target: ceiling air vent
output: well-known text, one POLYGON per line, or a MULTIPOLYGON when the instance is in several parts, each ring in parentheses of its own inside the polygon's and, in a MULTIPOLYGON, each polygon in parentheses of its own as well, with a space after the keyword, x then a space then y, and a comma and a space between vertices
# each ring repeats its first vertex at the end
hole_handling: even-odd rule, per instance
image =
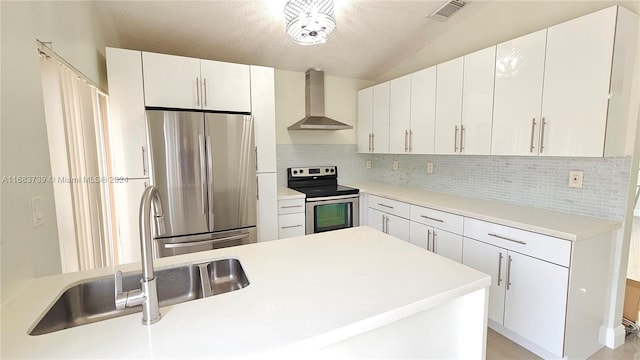
POLYGON ((462 8, 468 3, 464 1, 451 0, 444 3, 435 11, 428 16, 435 20, 442 21, 446 21, 449 17, 462 8))

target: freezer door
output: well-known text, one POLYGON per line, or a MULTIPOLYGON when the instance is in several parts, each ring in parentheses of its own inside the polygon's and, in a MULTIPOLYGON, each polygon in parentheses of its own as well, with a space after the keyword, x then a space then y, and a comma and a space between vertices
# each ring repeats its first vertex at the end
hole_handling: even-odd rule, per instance
POLYGON ((158 188, 165 210, 165 228, 166 232, 162 237, 170 237, 188 234, 203 233, 208 231, 207 187, 205 168, 206 158, 204 127, 204 113, 192 112, 180 112, 156 110, 146 111, 149 133, 151 164, 151 182, 158 188))
POLYGON ((256 193, 257 189, 256 170, 256 157, 253 128, 253 117, 248 115, 222 114, 206 113, 205 118, 205 127, 207 159, 209 215, 209 225, 210 231, 216 231, 256 226, 256 193))

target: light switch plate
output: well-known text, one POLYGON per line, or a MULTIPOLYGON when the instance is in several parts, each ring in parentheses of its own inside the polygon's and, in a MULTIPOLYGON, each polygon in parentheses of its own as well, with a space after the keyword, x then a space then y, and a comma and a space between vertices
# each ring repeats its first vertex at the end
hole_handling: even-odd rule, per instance
POLYGON ((583 184, 583 175, 584 177, 583 171, 570 171, 569 178, 569 187, 576 188, 582 188, 583 184))
POLYGON ((372 165, 372 161, 370 160, 366 160, 365 162, 365 166, 367 169, 371 169, 372 165))
POLYGON ((398 160, 393 160, 393 170, 398 170, 398 160))
POLYGON ((432 162, 428 162, 427 165, 427 172, 428 174, 432 174, 433 172, 433 164, 432 162))
POLYGON ((43 196, 32 197, 31 202, 32 207, 33 227, 35 228, 43 224, 44 224, 43 200, 43 196))

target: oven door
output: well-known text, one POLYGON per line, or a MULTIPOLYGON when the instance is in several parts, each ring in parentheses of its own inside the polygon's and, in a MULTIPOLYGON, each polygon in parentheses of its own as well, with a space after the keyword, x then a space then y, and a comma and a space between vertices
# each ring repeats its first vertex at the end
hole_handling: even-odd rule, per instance
POLYGON ((350 195, 346 196, 338 196, 318 198, 306 198, 306 234, 310 234, 353 227, 359 225, 359 195, 350 195))

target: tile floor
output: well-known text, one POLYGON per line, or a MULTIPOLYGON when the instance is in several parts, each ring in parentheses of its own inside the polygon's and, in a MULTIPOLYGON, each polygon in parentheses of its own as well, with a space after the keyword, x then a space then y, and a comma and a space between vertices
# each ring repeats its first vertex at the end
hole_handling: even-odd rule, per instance
MULTIPOLYGON (((521 359, 525 360, 542 359, 518 345, 492 330, 488 328, 486 360, 512 360, 521 359)), ((625 345, 613 350, 605 347, 593 355, 588 359, 595 360, 602 360, 606 359, 619 360, 640 360, 640 338, 634 334, 626 336, 625 345)))

